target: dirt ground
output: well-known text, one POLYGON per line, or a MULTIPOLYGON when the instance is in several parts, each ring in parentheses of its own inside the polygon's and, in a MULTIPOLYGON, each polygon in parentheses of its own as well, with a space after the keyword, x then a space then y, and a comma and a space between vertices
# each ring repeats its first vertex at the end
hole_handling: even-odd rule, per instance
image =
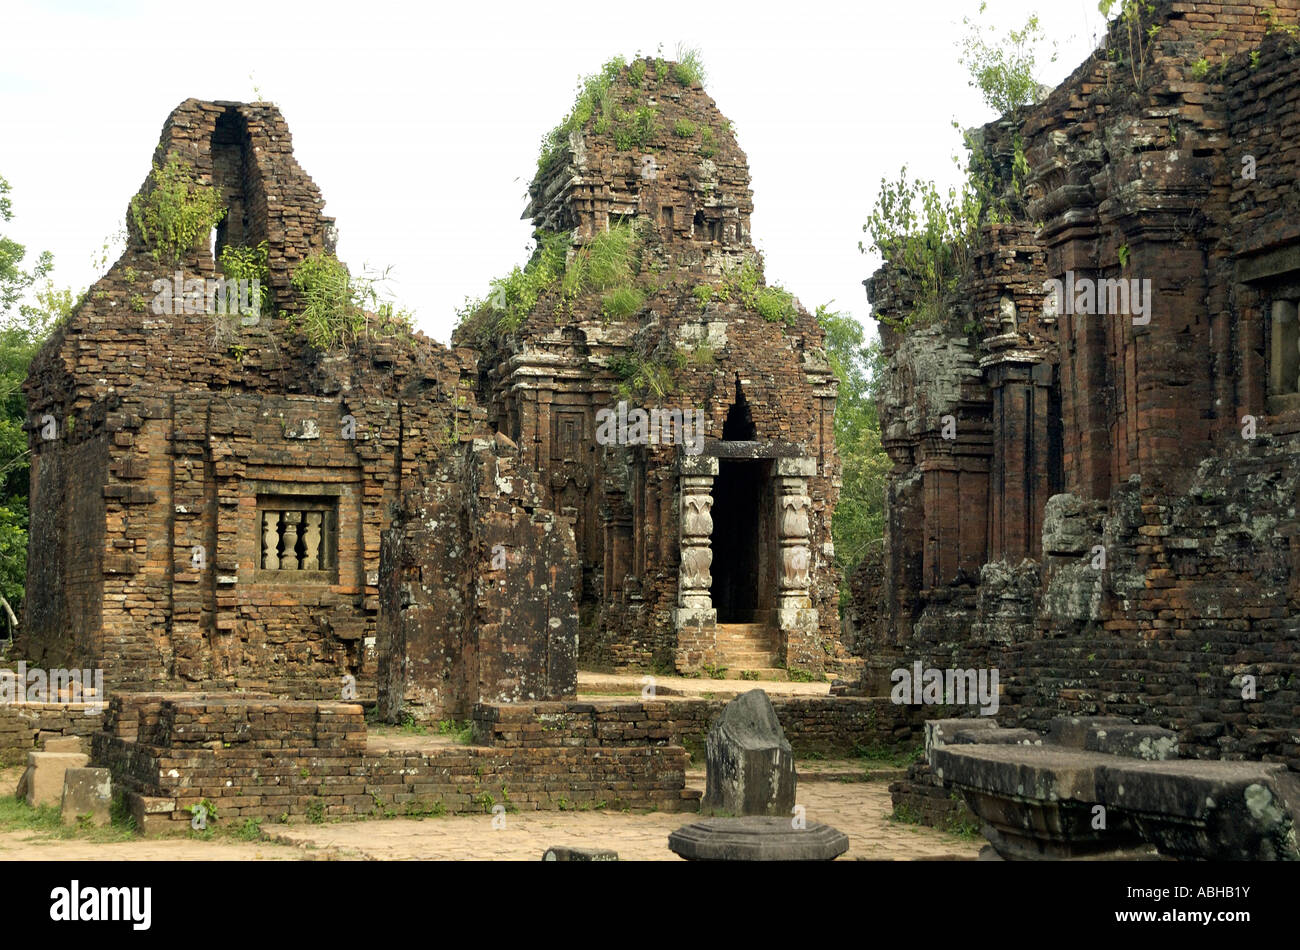
MULTIPOLYGON (((247 842, 234 839, 186 837, 105 842, 81 838, 63 839, 28 830, 0 830, 0 861, 25 860, 538 860, 549 846, 565 846, 613 849, 625 860, 679 860, 667 847, 668 834, 693 818, 688 814, 636 814, 602 811, 509 813, 494 827, 493 816, 453 816, 265 826, 262 841, 247 842)), ((946 858, 973 860, 984 842, 967 840, 929 829, 887 820, 891 807, 886 781, 841 781, 834 778, 862 771, 861 763, 803 763, 809 778, 799 784, 798 802, 806 808, 807 821, 824 821, 849 835, 850 847, 845 859, 905 860, 946 858), (824 780, 812 780, 814 771, 824 780)), ((21 769, 0 770, 0 794, 13 795, 21 769)), ((701 787, 703 774, 690 773, 689 786, 701 787)))

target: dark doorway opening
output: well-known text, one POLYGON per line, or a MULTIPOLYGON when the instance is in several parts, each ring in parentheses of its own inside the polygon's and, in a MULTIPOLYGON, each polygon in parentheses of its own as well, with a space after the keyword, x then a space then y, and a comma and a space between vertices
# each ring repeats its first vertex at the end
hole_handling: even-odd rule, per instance
POLYGON ((713 488, 712 583, 712 601, 720 623, 755 623, 760 608, 763 559, 760 544, 765 507, 763 503, 764 465, 761 461, 738 460, 719 460, 719 472, 713 488))
POLYGON ((723 441, 754 441, 756 437, 756 427, 753 421, 750 407, 745 396, 738 377, 736 377, 736 397, 728 412, 723 429, 723 441))

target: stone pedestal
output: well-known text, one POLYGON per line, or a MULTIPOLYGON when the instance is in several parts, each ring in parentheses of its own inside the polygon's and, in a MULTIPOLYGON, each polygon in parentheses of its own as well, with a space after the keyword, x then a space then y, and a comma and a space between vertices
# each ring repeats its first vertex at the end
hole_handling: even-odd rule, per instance
POLYGON ((846 835, 824 824, 813 822, 802 828, 796 828, 790 819, 773 817, 707 818, 684 826, 669 835, 669 847, 675 853, 689 860, 740 861, 820 861, 833 860, 848 850, 849 843, 846 835))

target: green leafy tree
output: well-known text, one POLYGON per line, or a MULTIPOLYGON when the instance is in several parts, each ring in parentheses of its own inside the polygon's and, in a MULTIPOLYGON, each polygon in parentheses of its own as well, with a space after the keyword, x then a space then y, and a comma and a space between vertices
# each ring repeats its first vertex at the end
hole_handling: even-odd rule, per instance
POLYGON ((881 444, 880 427, 875 397, 879 378, 880 349, 878 343, 866 344, 863 326, 850 315, 831 311, 828 306, 817 307, 816 317, 824 332, 827 357, 839 382, 839 392, 834 423, 837 448, 841 459, 843 481, 839 503, 833 516, 832 531, 837 563, 845 580, 870 547, 883 537, 885 482, 891 463, 881 444))
MULTIPOLYGON (((6 236, 0 236, 0 628, 12 631, 21 612, 27 558, 29 462, 27 434, 23 428, 28 410, 22 388, 31 360, 54 326, 72 310, 76 300, 71 290, 57 289, 46 279, 54 264, 48 252, 40 254, 31 270, 22 267, 27 248, 6 236), (45 279, 45 286, 31 290, 45 279)), ((9 183, 0 176, 0 222, 13 220, 9 183)))

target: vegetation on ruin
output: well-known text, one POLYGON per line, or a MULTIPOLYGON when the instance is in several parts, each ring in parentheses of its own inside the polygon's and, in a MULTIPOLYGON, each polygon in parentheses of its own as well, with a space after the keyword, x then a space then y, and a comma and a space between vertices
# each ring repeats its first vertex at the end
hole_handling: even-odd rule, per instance
POLYGON ((824 333, 826 356, 839 383, 834 421, 835 439, 842 466, 842 484, 839 502, 832 519, 832 533, 836 562, 842 575, 841 602, 846 600, 851 571, 868 552, 872 545, 880 543, 884 535, 886 479, 892 465, 882 446, 876 398, 881 377, 879 341, 866 345, 864 327, 849 314, 833 312, 826 306, 818 306, 815 316, 824 333))
MULTIPOLYGON (((1021 30, 1009 30, 1002 42, 992 38, 997 29, 992 24, 982 25, 967 17, 962 20, 967 29, 958 61, 971 73, 970 85, 980 90, 987 105, 1001 116, 1038 100, 1040 87, 1035 75, 1038 62, 1038 47, 1046 40, 1038 16, 1032 13, 1021 30)), ((981 16, 986 11, 987 3, 981 3, 979 10, 981 16)), ((1055 61, 1058 55, 1053 51, 1051 61, 1055 61)))
MULTIPOLYGON (((622 151, 647 148, 662 132, 657 108, 647 103, 638 104, 635 96, 619 104, 613 94, 613 86, 622 78, 635 90, 653 83, 675 82, 684 86, 705 82, 707 75, 698 49, 678 47, 676 63, 656 57, 652 71, 648 60, 639 56, 630 64, 621 56, 610 59, 597 71, 580 79, 574 104, 561 122, 543 137, 537 163, 539 176, 550 170, 568 147, 572 134, 591 125, 592 131, 599 135, 611 135, 616 148, 622 151)), ((685 119, 674 127, 674 134, 683 137, 695 136, 694 124, 685 119)), ((713 134, 706 126, 710 136, 703 146, 711 156, 715 145, 713 134)))
POLYGON ((769 322, 793 325, 797 319, 797 308, 793 294, 779 284, 765 285, 761 271, 755 261, 749 259, 737 267, 726 271, 719 282, 697 285, 691 292, 704 311, 712 301, 725 302, 735 300, 744 307, 756 313, 769 322))
POLYGON ((629 401, 650 397, 662 400, 676 389, 676 373, 689 365, 689 356, 685 351, 677 349, 667 358, 662 360, 633 353, 610 360, 609 368, 618 381, 615 388, 619 399, 629 401))
POLYGON ((256 291, 249 293, 249 313, 270 316, 266 309, 266 303, 270 298, 269 248, 265 239, 255 247, 228 245, 222 248, 219 258, 220 267, 227 280, 257 282, 256 291))
POLYGON ((130 204, 131 219, 156 260, 174 263, 197 245, 201 237, 207 237, 226 213, 216 188, 198 181, 192 166, 173 152, 169 154, 163 164, 154 161, 147 191, 133 197, 130 204))
POLYGON ((543 138, 538 163, 538 173, 545 173, 568 145, 570 134, 585 126, 594 114, 606 119, 613 110, 613 105, 609 95, 612 85, 627 67, 626 61, 621 57, 615 57, 605 63, 599 71, 581 79, 579 83, 578 94, 574 105, 564 119, 543 138))
POLYGON ((1282 34, 1293 38, 1300 37, 1300 25, 1282 21, 1279 9, 1275 6, 1267 8, 1264 12, 1266 23, 1266 35, 1282 34))
POLYGON ((679 46, 677 50, 677 61, 672 68, 673 78, 682 85, 687 86, 697 83, 703 84, 708 77, 698 49, 679 46))
POLYGON ((626 319, 641 309, 645 299, 645 294, 636 287, 628 286, 621 286, 604 295, 602 299, 602 312, 606 318, 616 320, 626 319))
POLYGON ((515 267, 508 275, 493 282, 488 298, 468 302, 460 312, 460 324, 480 340, 499 338, 519 329, 544 295, 558 290, 560 305, 572 309, 574 301, 586 292, 600 294, 602 311, 607 319, 624 320, 640 310, 645 300, 645 288, 638 286, 645 238, 644 225, 631 219, 614 223, 571 254, 572 242, 568 233, 538 231, 536 248, 527 264, 515 267))
POLYGON ((301 301, 301 310, 290 318, 294 326, 303 332, 311 346, 319 350, 347 349, 364 339, 388 338, 411 333, 413 315, 384 297, 381 290, 390 273, 351 275, 344 264, 331 254, 317 253, 306 258, 295 269, 291 282, 301 301))
POLYGON ((902 327, 917 323, 933 322, 943 317, 968 261, 972 234, 980 219, 980 202, 976 189, 966 186, 942 192, 934 182, 910 178, 905 165, 894 183, 883 179, 876 202, 863 229, 869 236, 869 244, 859 243, 860 250, 878 252, 890 267, 907 280, 914 297, 912 312, 895 322, 881 315, 881 320, 902 327))
POLYGON ((1143 85, 1146 63, 1150 47, 1160 32, 1161 26, 1150 22, 1157 5, 1151 0, 1099 0, 1098 9, 1107 19, 1118 9, 1118 22, 1122 26, 1127 48, 1127 59, 1119 46, 1108 49, 1108 56, 1115 61, 1128 62, 1135 85, 1140 89, 1143 85))
MULTIPOLYGON (((906 164, 895 181, 883 179, 874 205, 863 228, 869 239, 859 244, 860 251, 880 254, 911 299, 910 311, 895 319, 878 314, 878 319, 898 329, 937 322, 950 314, 979 226, 1024 218, 1024 193, 1030 170, 1019 130, 1012 133, 1010 162, 1005 170, 996 168, 978 133, 965 133, 962 140, 969 155, 962 185, 944 190, 931 181, 910 178, 906 164)), ((968 31, 960 58, 970 73, 970 85, 980 89, 986 103, 1002 116, 1037 100, 1041 87, 1035 77, 1043 35, 1037 16, 1030 16, 1023 29, 1009 31, 1000 45, 990 41, 993 26, 981 26, 966 18, 968 31)))

